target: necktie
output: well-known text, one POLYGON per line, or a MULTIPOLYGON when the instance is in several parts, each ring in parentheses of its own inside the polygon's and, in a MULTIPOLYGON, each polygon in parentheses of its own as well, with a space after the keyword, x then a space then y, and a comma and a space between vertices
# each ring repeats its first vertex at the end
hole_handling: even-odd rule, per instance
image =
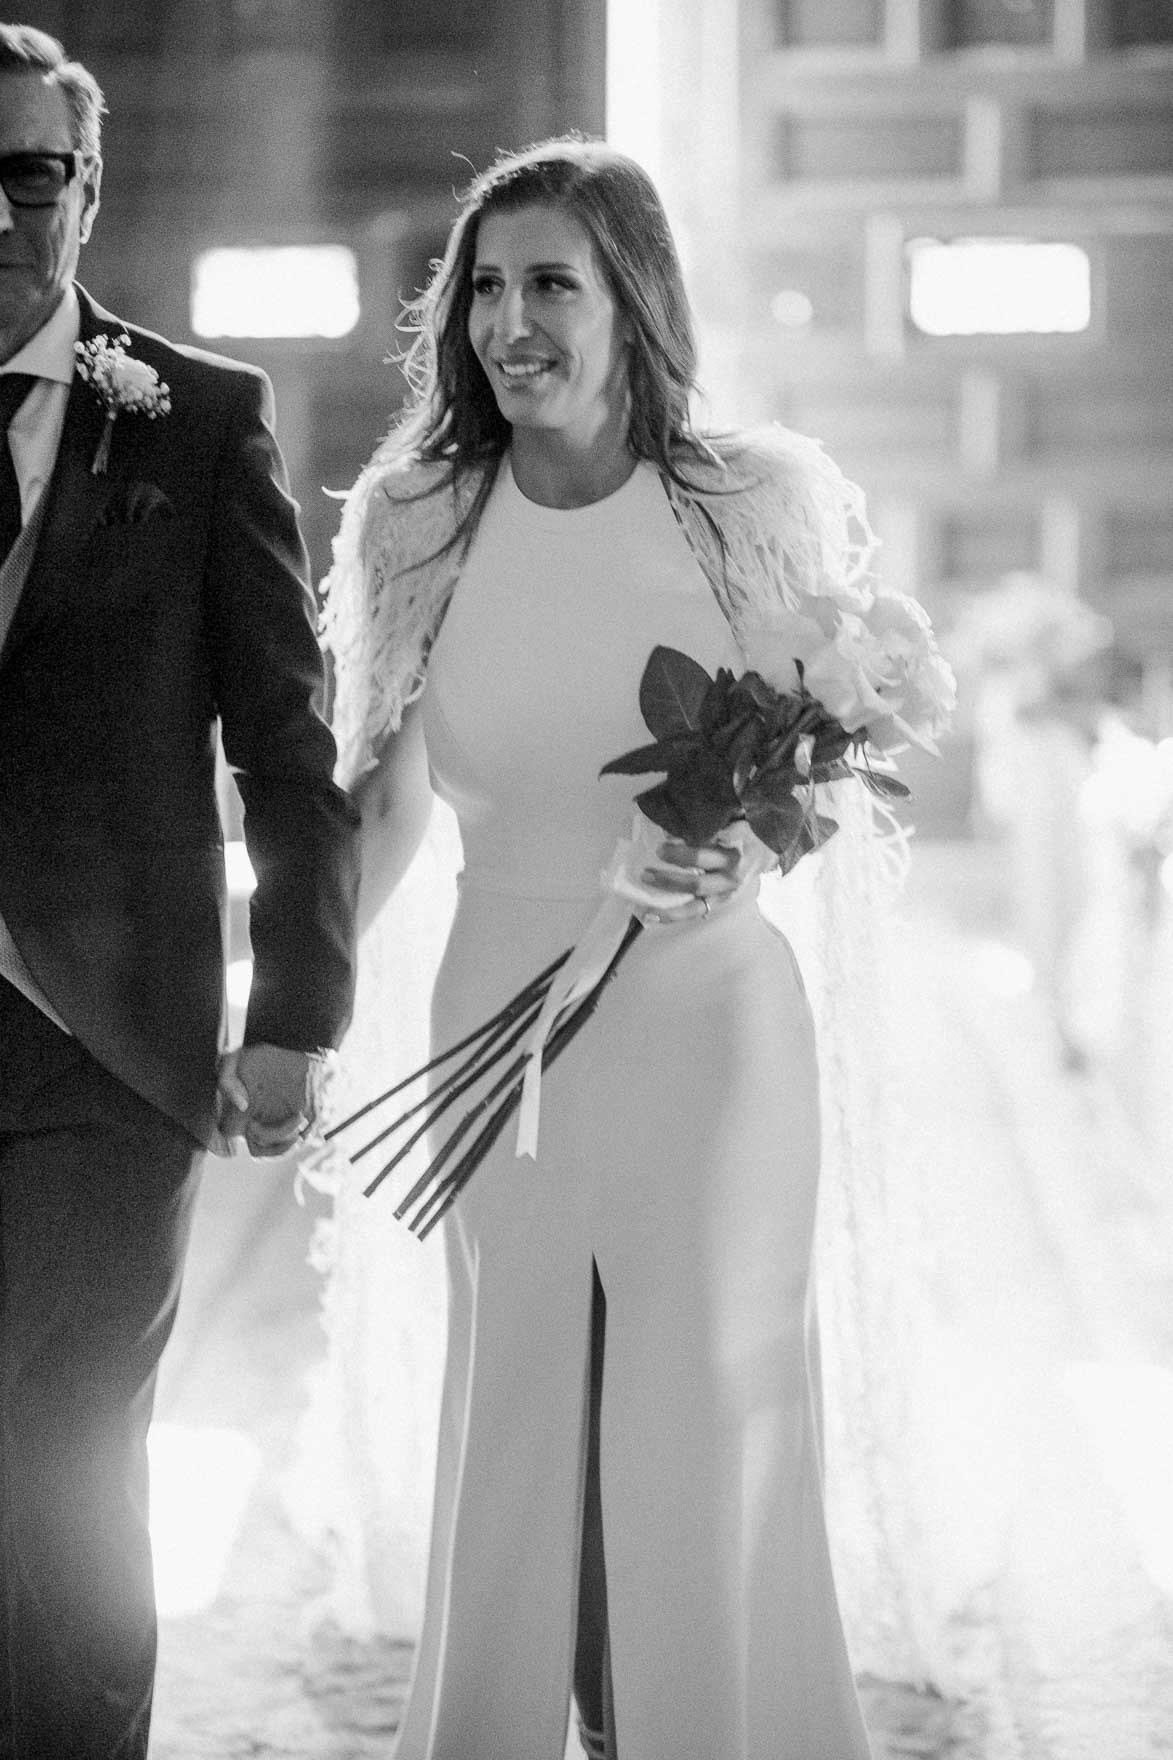
POLYGON ((36 375, 24 373, 0 374, 0 425, 3 429, 4 439, 0 449, 0 562, 7 555, 21 531, 22 523, 20 489, 6 430, 35 383, 36 375))

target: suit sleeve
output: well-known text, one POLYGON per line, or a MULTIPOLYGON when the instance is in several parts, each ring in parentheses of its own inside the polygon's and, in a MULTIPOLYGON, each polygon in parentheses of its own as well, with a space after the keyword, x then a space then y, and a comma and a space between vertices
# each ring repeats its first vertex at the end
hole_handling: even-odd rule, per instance
POLYGON ((263 374, 241 375, 218 476, 209 555, 209 635, 224 749, 243 800, 245 839, 257 880, 249 914, 254 970, 244 1041, 265 1041, 301 1050, 337 1046, 350 1020, 354 990, 354 920, 358 881, 358 813, 351 799, 334 783, 335 745, 323 715, 323 669, 305 551, 271 422, 272 392, 263 374))

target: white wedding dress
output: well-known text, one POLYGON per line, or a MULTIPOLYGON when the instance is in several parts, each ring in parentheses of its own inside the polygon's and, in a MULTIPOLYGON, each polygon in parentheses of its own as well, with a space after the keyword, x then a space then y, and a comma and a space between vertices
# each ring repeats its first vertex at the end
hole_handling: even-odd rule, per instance
MULTIPOLYGON (((601 1423, 601 1479, 616 1727, 621 1760, 865 1760, 868 1755, 832 1581, 823 1504, 818 1380, 809 1297, 819 1155, 819 1100, 810 1012, 791 950, 747 892, 705 920, 649 928, 636 943, 594 1018, 544 1078, 538 1160, 517 1160, 509 1129, 447 1219, 448 1340, 424 1629, 397 1760, 561 1760, 569 1707, 585 1450, 592 1269, 596 1265, 608 1304, 601 1423)), ((459 1040, 580 934, 598 902, 600 870, 631 822, 632 778, 598 778, 604 761, 648 740, 638 707, 639 676, 655 643, 683 648, 708 668, 741 666, 729 627, 679 528, 654 468, 642 463, 618 493, 579 511, 541 508, 523 497, 503 465, 430 661, 422 714, 435 789, 456 809, 466 865, 432 1004, 435 1047, 459 1040)))

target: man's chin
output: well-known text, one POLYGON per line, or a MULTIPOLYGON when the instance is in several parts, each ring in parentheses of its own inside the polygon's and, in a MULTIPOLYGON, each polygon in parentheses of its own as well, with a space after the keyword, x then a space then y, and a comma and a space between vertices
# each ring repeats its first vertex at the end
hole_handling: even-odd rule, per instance
POLYGON ((33 296, 27 282, 28 270, 21 275, 19 266, 7 268, 0 263, 0 364, 8 360, 47 322, 60 302, 63 290, 58 289, 48 296, 41 287, 33 296))

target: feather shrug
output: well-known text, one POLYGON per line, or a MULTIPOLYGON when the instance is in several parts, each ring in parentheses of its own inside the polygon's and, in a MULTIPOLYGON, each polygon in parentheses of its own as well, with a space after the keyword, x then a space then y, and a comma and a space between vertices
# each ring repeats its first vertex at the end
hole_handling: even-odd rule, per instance
MULTIPOLYGON (((327 581, 323 633, 335 665, 335 727, 342 780, 351 784, 374 765, 380 748, 424 685, 427 656, 459 576, 465 546, 452 540, 474 500, 482 478, 472 469, 455 478, 449 465, 402 460, 391 441, 378 450, 347 498, 327 581)), ((710 457, 688 462, 680 474, 697 486, 690 492, 665 477, 665 488, 678 520, 739 641, 754 627, 769 623, 774 608, 791 603, 795 592, 849 592, 866 581, 874 545, 861 494, 814 441, 778 426, 709 441, 710 457)))

